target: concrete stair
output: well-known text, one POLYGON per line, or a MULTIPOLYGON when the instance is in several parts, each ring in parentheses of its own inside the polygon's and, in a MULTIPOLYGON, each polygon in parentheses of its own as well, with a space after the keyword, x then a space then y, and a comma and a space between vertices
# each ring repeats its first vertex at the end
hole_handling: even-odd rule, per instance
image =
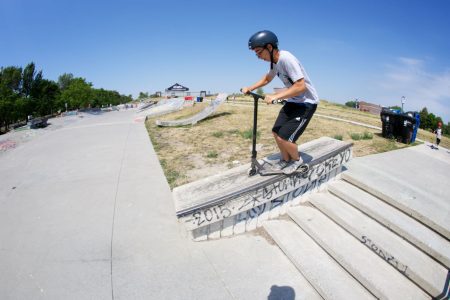
POLYGON ((273 220, 265 223, 264 227, 294 264, 324 299, 374 299, 376 298, 372 295, 343 268, 329 255, 321 249, 319 245, 293 222, 284 220, 273 220))
MULTIPOLYGON (((424 224, 447 239, 450 239, 450 216, 447 189, 443 188, 448 186, 448 174, 432 174, 433 180, 422 180, 430 185, 426 187, 419 186, 417 182, 411 182, 406 179, 408 172, 413 172, 402 167, 392 167, 392 169, 403 169, 404 175, 402 176, 390 170, 384 170, 365 163, 358 162, 354 164, 350 164, 349 170, 342 175, 342 178, 360 188, 402 211, 409 216, 424 224), (434 182, 440 182, 439 186, 434 182)), ((417 176, 408 176, 412 178, 417 176)), ((399 172, 399 170, 394 171, 399 172)))
POLYGON ((410 279, 423 288, 431 295, 438 295, 444 286, 447 273, 447 270, 441 265, 419 249, 374 220, 333 195, 327 194, 317 194, 311 197, 311 203, 332 220, 357 239, 364 246, 376 254, 387 262, 395 269, 410 279))
POLYGON ((410 217, 383 201, 355 186, 345 181, 339 180, 328 185, 329 192, 335 195, 371 217, 414 245, 437 260, 448 269, 450 268, 450 243, 439 234, 410 217))
MULTIPOLYGON (((449 268, 450 242, 441 234, 447 230, 444 225, 435 230, 412 217, 409 209, 402 210, 387 203, 372 194, 383 195, 371 186, 370 193, 365 190, 367 185, 356 186, 341 179, 327 184, 328 191, 311 194, 304 205, 288 208, 288 219, 266 221, 263 226, 292 262, 324 299, 368 299, 372 298, 387 299, 449 299, 449 268)), ((396 186, 401 189, 408 191, 408 187, 396 186)), ((351 178, 343 174, 343 179, 351 178)))

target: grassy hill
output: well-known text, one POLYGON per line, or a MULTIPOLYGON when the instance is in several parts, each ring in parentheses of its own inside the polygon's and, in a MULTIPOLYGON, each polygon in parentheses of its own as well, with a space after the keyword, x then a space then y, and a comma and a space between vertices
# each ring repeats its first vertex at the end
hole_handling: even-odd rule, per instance
MULTIPOLYGON (((197 113, 210 103, 197 103, 178 112, 161 117, 151 118, 146 121, 146 126, 169 183, 172 188, 225 170, 240 165, 250 162, 251 153, 253 117, 253 99, 248 97, 243 97, 234 102, 227 102, 221 105, 213 115, 193 126, 175 127, 159 127, 154 124, 156 119, 167 120, 182 119, 197 113)), ((383 138, 380 130, 355 125, 318 116, 323 115, 363 123, 381 128, 381 121, 379 116, 360 111, 341 105, 335 104, 325 101, 321 101, 315 115, 304 133, 296 143, 300 144, 323 136, 327 136, 354 143, 353 154, 356 157, 389 151, 410 146, 383 138)), ((262 157, 278 151, 274 141, 271 129, 281 105, 267 105, 260 102, 258 117, 258 157, 262 157)), ((435 138, 433 133, 419 130, 418 138, 430 142, 434 142, 435 138)), ((444 137, 440 145, 450 148, 450 139, 444 137)))

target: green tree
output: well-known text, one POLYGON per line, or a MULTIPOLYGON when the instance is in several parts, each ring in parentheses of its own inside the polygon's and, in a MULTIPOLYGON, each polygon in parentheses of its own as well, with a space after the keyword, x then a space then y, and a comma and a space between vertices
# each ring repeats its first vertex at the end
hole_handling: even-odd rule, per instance
POLYGON ((0 70, 0 80, 3 85, 10 90, 16 93, 19 93, 22 80, 22 69, 23 68, 10 66, 10 67, 3 68, 3 66, 0 70))
POLYGON ((20 95, 16 93, 0 81, 0 131, 1 133, 3 128, 6 132, 8 129, 10 124, 14 123, 17 119, 15 116, 19 113, 16 110, 15 104, 20 97, 20 95))
POLYGON ((424 128, 431 129, 435 129, 436 127, 437 122, 436 117, 433 113, 429 113, 426 119, 425 118, 426 127, 424 128))
POLYGON ((23 69, 22 76, 21 92, 24 97, 27 98, 30 96, 33 85, 35 81, 43 79, 42 78, 42 71, 40 71, 37 75, 35 69, 35 65, 32 61, 23 69))
POLYGON ((18 116, 22 113, 19 111, 17 111, 16 102, 21 99, 20 90, 22 74, 22 69, 18 67, 12 67, 1 68, 0 71, 0 131, 4 130, 8 130, 10 124, 14 123, 18 120, 18 116))
POLYGON ((127 97, 120 95, 117 91, 113 91, 101 89, 95 89, 94 88, 92 97, 93 101, 91 105, 93 106, 91 107, 99 107, 113 105, 117 105, 123 103, 122 98, 123 97, 127 97))
POLYGON ((69 73, 65 73, 61 75, 60 75, 58 79, 58 83, 60 90, 64 90, 69 86, 73 79, 74 79, 73 74, 69 73))
POLYGON ((345 106, 353 108, 356 108, 356 101, 349 101, 345 103, 345 106))
POLYGON ((149 98, 149 94, 147 92, 143 93, 145 92, 140 92, 138 98, 138 100, 143 99, 149 98))
POLYGON ((262 87, 261 87, 257 89, 256 93, 262 95, 264 95, 264 91, 262 87))
POLYGON ((427 108, 425 107, 419 112, 420 118, 420 123, 419 127, 422 129, 426 129, 429 128, 427 124, 428 112, 427 108))
POLYGON ((50 80, 42 79, 35 82, 31 94, 31 98, 36 102, 35 109, 36 114, 42 116, 51 114, 55 111, 56 101, 60 93, 59 87, 57 83, 50 80))
POLYGON ((390 106, 389 109, 401 111, 401 107, 397 105, 393 106, 390 106))
POLYGON ((88 82, 83 78, 76 78, 70 73, 66 73, 58 77, 58 82, 51 81, 43 78, 42 71, 36 71, 34 62, 31 62, 24 68, 12 66, 0 68, 0 131, 7 130, 11 124, 27 120, 27 116, 31 114, 36 117, 51 114, 59 109, 64 111, 66 102, 69 109, 92 107, 97 107, 115 105, 132 101, 132 95, 125 96, 115 91, 100 89, 93 89, 92 84, 88 82))
POLYGON ((89 107, 90 102, 92 95, 92 84, 86 82, 84 78, 74 78, 66 88, 62 90, 59 98, 58 105, 60 109, 64 109, 67 102, 68 109, 73 110, 71 109, 85 108, 89 107))

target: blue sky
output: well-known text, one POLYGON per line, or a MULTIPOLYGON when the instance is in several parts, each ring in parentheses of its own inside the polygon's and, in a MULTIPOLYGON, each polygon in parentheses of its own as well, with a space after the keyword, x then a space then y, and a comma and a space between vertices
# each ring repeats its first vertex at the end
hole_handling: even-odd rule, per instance
MULTIPOLYGON (((24 66, 33 60, 46 78, 56 80, 62 73, 71 73, 93 83, 94 87, 116 90, 123 94, 136 96, 141 92, 161 91, 177 82, 188 87, 193 91, 238 92, 240 87, 252 84, 268 70, 268 63, 259 60, 247 47, 248 37, 260 29, 270 29, 278 35, 280 47, 295 54, 304 66, 319 94, 320 98, 339 103, 359 99, 382 105, 401 105, 401 97, 406 96, 405 110, 419 110, 425 107, 448 122, 450 115, 450 0, 420 1, 416 0, 302 1, 233 0, 227 1, 180 1, 124 0, 114 1, 0 0, 0 27, 2 32, 0 47, 0 66, 24 66)), ((264 91, 271 92, 273 87, 282 87, 281 81, 275 79, 264 91)))

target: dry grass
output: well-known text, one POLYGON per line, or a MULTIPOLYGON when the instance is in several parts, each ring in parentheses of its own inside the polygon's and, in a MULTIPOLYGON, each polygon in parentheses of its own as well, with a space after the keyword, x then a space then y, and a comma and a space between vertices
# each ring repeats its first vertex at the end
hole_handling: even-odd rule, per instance
MULTIPOLYGON (((222 171, 238 165, 250 162, 252 138, 251 133, 253 122, 253 107, 251 99, 245 98, 235 103, 223 103, 214 114, 193 126, 173 127, 159 127, 155 125, 155 119, 162 119, 172 120, 189 117, 203 109, 208 103, 198 103, 181 111, 164 116, 147 120, 146 125, 156 151, 169 183, 172 188, 222 171)), ((402 148, 408 146, 382 137, 380 131, 350 124, 314 116, 298 143, 303 143, 324 136, 354 142, 353 152, 355 157, 363 156, 402 148), (365 136, 367 139, 353 140, 351 136, 365 136)), ((258 120, 258 157, 262 157, 278 151, 272 136, 271 129, 281 105, 266 105, 261 103, 259 107, 258 120)), ((355 121, 381 127, 381 122, 378 116, 322 101, 318 108, 316 113, 355 121)), ((426 140, 428 133, 419 132, 419 138, 426 140)), ((445 143, 449 143, 449 139, 445 138, 445 143)), ((441 145, 446 147, 443 140, 441 145)))

